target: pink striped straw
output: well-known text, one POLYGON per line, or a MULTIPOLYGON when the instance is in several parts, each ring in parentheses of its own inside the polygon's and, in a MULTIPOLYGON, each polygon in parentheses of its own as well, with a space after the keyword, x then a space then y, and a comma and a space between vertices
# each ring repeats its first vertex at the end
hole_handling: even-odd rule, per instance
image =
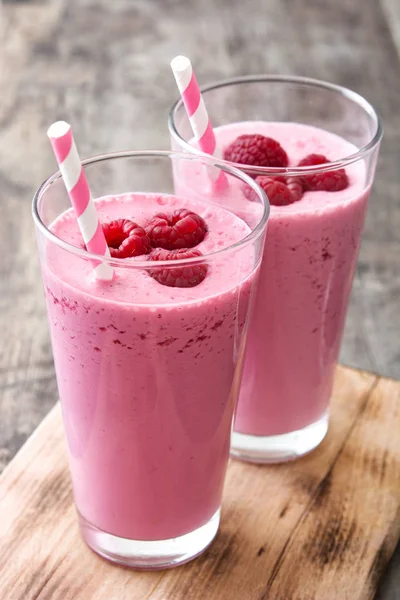
MULTIPOLYGON (((170 64, 180 93, 188 116, 193 133, 200 149, 207 154, 218 157, 218 151, 215 134, 212 127, 203 98, 200 91, 190 60, 184 56, 176 56, 170 64)), ((224 172, 218 169, 218 175, 216 179, 216 183, 221 184, 226 184, 227 180, 224 172)))
MULTIPOLYGON (((77 217, 78 224, 84 241, 89 252, 106 257, 110 257, 109 249, 95 207, 87 180, 77 150, 70 125, 62 120, 51 125, 47 132, 65 185, 77 217)), ((114 272, 112 267, 105 263, 96 263, 94 270, 96 278, 108 281, 112 280, 114 272)))

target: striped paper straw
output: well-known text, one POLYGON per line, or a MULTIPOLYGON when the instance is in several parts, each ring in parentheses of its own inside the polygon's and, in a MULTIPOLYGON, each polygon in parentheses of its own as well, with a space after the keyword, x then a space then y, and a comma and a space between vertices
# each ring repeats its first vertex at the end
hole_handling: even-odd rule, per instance
MULTIPOLYGON (((89 252, 110 258, 109 249, 95 207, 87 180, 77 150, 70 125, 62 120, 51 125, 47 132, 65 185, 77 217, 78 224, 84 241, 89 252)), ((108 281, 112 280, 114 272, 111 266, 105 263, 96 263, 94 270, 96 278, 108 281)))
MULTIPOLYGON (((218 156, 218 152, 216 138, 207 112, 206 107, 197 82, 190 60, 184 56, 176 56, 170 63, 175 79, 187 113, 194 136, 201 150, 205 153, 214 156, 218 156)), ((226 184, 227 181, 224 173, 218 169, 218 175, 215 181, 221 184, 226 184)))

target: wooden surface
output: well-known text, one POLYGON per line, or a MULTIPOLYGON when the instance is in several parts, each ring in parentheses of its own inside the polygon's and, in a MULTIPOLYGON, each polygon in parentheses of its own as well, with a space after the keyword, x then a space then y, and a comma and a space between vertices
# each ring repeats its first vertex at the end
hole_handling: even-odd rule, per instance
POLYGON ((202 557, 183 567, 163 572, 135 572, 111 566, 88 550, 79 537, 69 481, 59 405, 52 411, 0 478, 0 555, 3 567, 0 577, 0 598, 7 600, 219 600, 367 600, 374 596, 377 583, 400 535, 400 383, 364 372, 341 368, 338 373, 332 407, 331 427, 327 437, 317 451, 297 462, 278 466, 258 466, 231 461, 228 472, 221 527, 215 541, 202 557))
MULTIPOLYGON (((126 148, 168 147, 166 116, 177 91, 167 63, 176 53, 186 53, 192 58, 201 83, 227 76, 265 72, 281 72, 318 77, 349 86, 366 96, 384 117, 385 135, 353 292, 341 358, 346 363, 400 379, 399 322, 400 272, 399 249, 400 213, 399 174, 400 120, 400 0, 201 0, 3 0, 0 63, 0 179, 1 201, 0 238, 0 322, 3 342, 0 346, 0 470, 5 466, 57 399, 57 394, 29 205, 34 189, 55 167, 44 131, 56 117, 72 121, 82 156, 126 148)), ((378 597, 385 600, 400 599, 400 549, 378 597)))

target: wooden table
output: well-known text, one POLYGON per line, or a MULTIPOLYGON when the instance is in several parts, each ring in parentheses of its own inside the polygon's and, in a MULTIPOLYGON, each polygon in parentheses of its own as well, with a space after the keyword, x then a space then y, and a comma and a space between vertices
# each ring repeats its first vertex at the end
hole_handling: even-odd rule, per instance
POLYGON ((400 382, 350 368, 339 367, 335 377, 329 433, 317 450, 299 460, 278 465, 252 465, 236 460, 230 461, 224 488, 222 516, 218 534, 208 550, 197 559, 176 569, 149 572, 118 568, 91 553, 80 538, 72 496, 60 407, 53 408, 0 477, 0 599, 5 600, 368 600, 374 597, 378 583, 400 536, 400 436, 396 435, 400 428, 400 382))
MULTIPOLYGON (((169 144, 166 122, 167 112, 177 91, 167 62, 177 53, 186 53, 193 59, 200 83, 233 75, 266 72, 292 73, 325 79, 354 88, 374 103, 384 120, 385 136, 350 308, 342 354, 343 362, 400 379, 400 357, 398 339, 400 279, 399 242, 400 214, 398 150, 400 146, 400 2, 396 0, 212 0, 3 0, 0 113, 0 174, 2 209, 0 224, 1 277, 0 312, 2 339, 0 350, 0 469, 5 466, 57 399, 57 393, 29 204, 35 188, 55 167, 45 133, 47 126, 56 118, 65 118, 73 124, 82 156, 127 148, 166 148, 169 144)), ((377 598, 391 600, 400 597, 400 553, 398 549, 377 598)))

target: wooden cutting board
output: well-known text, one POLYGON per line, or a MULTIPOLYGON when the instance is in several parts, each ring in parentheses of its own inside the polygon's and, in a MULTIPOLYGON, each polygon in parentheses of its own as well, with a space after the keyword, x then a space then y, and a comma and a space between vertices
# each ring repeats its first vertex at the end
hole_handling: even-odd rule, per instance
POLYGON ((372 374, 340 367, 338 371, 332 407, 332 419, 328 436, 315 452, 298 461, 285 465, 261 466, 231 461, 227 477, 220 530, 212 546, 195 561, 175 569, 159 572, 137 572, 112 566, 92 553, 80 539, 75 517, 67 466, 59 405, 54 408, 0 477, 0 600, 312 600, 353 600, 373 598, 377 583, 394 549, 400 533, 400 382, 381 378, 372 374))

